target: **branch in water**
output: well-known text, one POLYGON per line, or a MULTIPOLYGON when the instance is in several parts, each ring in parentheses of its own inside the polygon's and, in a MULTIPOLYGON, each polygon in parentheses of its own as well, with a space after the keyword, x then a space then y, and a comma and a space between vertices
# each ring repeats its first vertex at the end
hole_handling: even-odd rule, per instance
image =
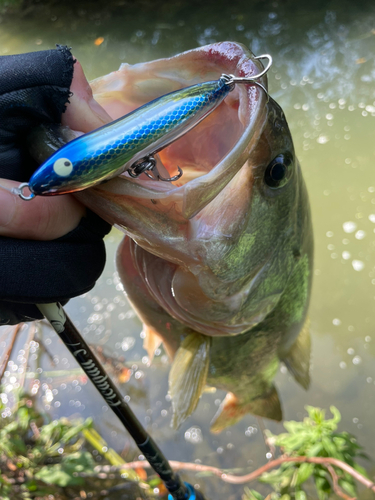
MULTIPOLYGON (((333 471, 332 465, 337 467, 348 473, 356 480, 375 492, 375 484, 343 461, 334 458, 326 457, 307 457, 303 456, 297 457, 283 456, 271 461, 252 472, 246 475, 240 476, 229 474, 215 467, 204 465, 174 461, 168 461, 174 470, 189 470, 197 472, 210 472, 226 482, 234 484, 241 484, 255 480, 265 472, 279 466, 285 462, 304 463, 313 463, 322 465, 327 467, 332 476, 335 491, 338 495, 338 490, 343 494, 339 495, 347 500, 352 498, 347 496, 339 488, 336 492, 335 484, 337 486, 337 476, 335 472, 333 476, 329 468, 330 466, 333 471)), ((151 468, 147 461, 136 461, 122 465, 120 469, 151 468)))

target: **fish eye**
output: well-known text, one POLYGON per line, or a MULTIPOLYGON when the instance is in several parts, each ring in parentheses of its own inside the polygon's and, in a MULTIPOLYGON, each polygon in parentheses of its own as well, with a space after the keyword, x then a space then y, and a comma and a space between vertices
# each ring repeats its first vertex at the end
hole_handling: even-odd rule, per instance
POLYGON ((273 159, 266 169, 264 178, 265 182, 270 188, 275 189, 282 187, 287 183, 291 176, 292 170, 292 158, 289 153, 285 153, 279 155, 273 159))
POLYGON ((73 169, 73 165, 71 161, 69 159, 65 158, 60 158, 54 162, 53 167, 54 172, 59 176, 65 177, 69 175, 72 171, 73 169))

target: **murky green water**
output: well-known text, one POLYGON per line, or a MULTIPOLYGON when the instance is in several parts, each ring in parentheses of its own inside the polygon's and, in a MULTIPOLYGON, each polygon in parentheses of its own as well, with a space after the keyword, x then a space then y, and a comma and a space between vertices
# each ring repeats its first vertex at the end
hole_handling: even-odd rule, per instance
MULTIPOLYGON (((168 56, 200 45, 223 40, 236 40, 251 48, 255 54, 270 52, 275 62, 269 76, 269 89, 286 113, 310 194, 315 236, 315 276, 310 311, 313 348, 311 389, 305 393, 281 367, 276 382, 286 419, 301 419, 306 404, 329 408, 333 403, 343 414, 342 428, 354 433, 374 459, 375 375, 375 118, 375 5, 371 2, 309 2, 309 7, 301 7, 300 2, 205 2, 202 7, 198 2, 111 2, 44 6, 37 3, 20 13, 3 12, 0 25, 0 55, 49 48, 56 42, 71 45, 90 79, 117 69, 122 62, 132 63, 168 56), (100 36, 105 40, 98 46, 93 42, 100 36)), ((105 346, 105 353, 116 358, 122 356, 132 370, 131 380, 121 388, 129 396, 133 409, 171 459, 195 461, 225 468, 237 467, 252 470, 264 462, 266 450, 256 417, 247 416, 238 424, 219 435, 209 434, 209 423, 224 395, 221 391, 204 395, 196 412, 176 433, 169 428, 171 409, 167 394, 168 361, 162 351, 150 365, 140 339, 141 324, 126 304, 116 276, 112 257, 122 236, 114 231, 107 240, 108 264, 94 291, 71 301, 67 310, 91 344, 105 346)), ((46 331, 42 341, 52 356, 42 355, 41 392, 44 407, 53 414, 94 416, 96 424, 110 445, 119 450, 128 449, 127 460, 138 455, 132 443, 90 384, 85 385, 77 375, 64 381, 47 372, 75 367, 55 335, 46 331)), ((217 479, 198 479, 186 474, 191 483, 199 482, 209 498, 241 499, 242 487, 226 485, 217 479)), ((265 422, 273 432, 281 432, 282 425, 265 422)), ((20 336, 17 348, 21 349, 27 332, 20 336)), ((14 357, 14 373, 23 359, 14 357)))

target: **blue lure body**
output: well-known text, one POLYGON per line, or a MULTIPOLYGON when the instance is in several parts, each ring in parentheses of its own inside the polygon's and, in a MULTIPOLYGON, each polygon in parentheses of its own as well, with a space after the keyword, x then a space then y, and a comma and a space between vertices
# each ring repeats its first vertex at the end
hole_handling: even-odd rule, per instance
POLYGON ((79 191, 96 185, 129 170, 136 163, 153 155, 186 133, 195 126, 217 107, 235 86, 224 77, 218 80, 201 83, 167 94, 148 103, 119 119, 94 131, 72 140, 47 159, 33 175, 27 185, 32 194, 27 200, 36 195, 56 195, 79 191))

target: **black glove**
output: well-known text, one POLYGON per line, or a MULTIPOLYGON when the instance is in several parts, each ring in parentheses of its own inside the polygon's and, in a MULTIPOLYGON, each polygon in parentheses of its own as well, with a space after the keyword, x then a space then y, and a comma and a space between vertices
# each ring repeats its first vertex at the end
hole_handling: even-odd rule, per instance
MULTIPOLYGON (((37 241, 0 237, 0 324, 15 324, 19 322, 43 318, 34 303, 64 302, 91 289, 102 272, 105 262, 105 248, 102 239, 110 230, 111 226, 89 210, 88 215, 82 219, 78 227, 66 235, 53 241, 37 241)), ((27 135, 32 128, 42 123, 59 123, 70 94, 70 86, 72 81, 74 60, 68 47, 57 46, 57 50, 50 50, 32 53, 0 57, 0 177, 26 182, 38 166, 28 153, 26 142, 27 135)))

